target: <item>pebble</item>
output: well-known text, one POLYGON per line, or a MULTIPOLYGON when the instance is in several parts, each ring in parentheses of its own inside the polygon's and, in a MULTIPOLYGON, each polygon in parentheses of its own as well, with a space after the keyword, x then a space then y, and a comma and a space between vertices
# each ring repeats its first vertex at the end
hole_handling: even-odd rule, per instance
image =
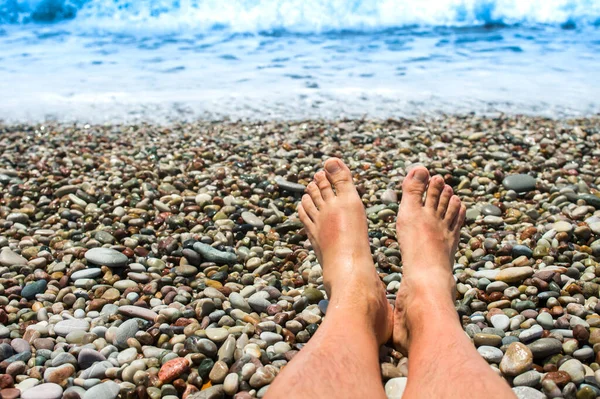
POLYGON ((491 346, 481 346, 476 349, 484 359, 490 363, 494 363, 499 364, 502 359, 504 354, 501 349, 491 346))
POLYGON ((136 306, 125 305, 118 308, 119 313, 129 317, 138 317, 146 320, 153 321, 158 317, 157 313, 150 309, 145 308, 136 306))
POLYGON ((306 190, 304 185, 288 181, 280 177, 276 177, 275 182, 281 189, 296 193, 302 193, 306 190))
POLYGON ((76 331, 88 332, 90 326, 89 322, 85 320, 75 319, 69 319, 67 320, 59 321, 54 327, 55 333, 62 336, 66 336, 70 333, 76 331))
POLYGON ((264 227, 264 223, 263 220, 251 212, 246 211, 241 213, 241 216, 244 221, 250 225, 259 229, 264 227))
POLYGON ((491 316, 490 320, 492 324, 494 327, 505 331, 509 329, 510 321, 509 317, 503 314, 497 314, 492 316, 491 316))
POLYGON ((138 323, 136 319, 130 319, 123 322, 116 330, 114 335, 113 344, 119 348, 127 348, 128 346, 127 340, 134 337, 139 330, 138 323))
POLYGON ((513 379, 513 386, 521 386, 536 387, 541 380, 542 374, 535 370, 531 370, 521 374, 517 376, 513 379))
POLYGON ((506 177, 502 182, 503 186, 508 190, 512 190, 518 193, 522 193, 530 191, 535 190, 537 182, 535 178, 529 175, 523 174, 515 174, 506 177))
POLYGON ((59 385, 55 383, 45 383, 32 387, 24 391, 21 396, 22 399, 58 399, 62 398, 63 388, 59 385))
POLYGON ((585 374, 585 370, 583 366, 579 360, 575 359, 570 359, 563 363, 559 368, 560 371, 564 371, 568 373, 574 383, 578 384, 584 380, 585 374))
POLYGON ((95 385, 86 391, 82 399, 116 399, 119 394, 120 390, 120 385, 112 381, 107 381, 100 384, 95 385))
POLYGON ((85 253, 85 259, 89 262, 98 265, 104 265, 115 268, 124 267, 128 262, 128 257, 122 253, 113 249, 107 248, 92 248, 85 253))
POLYGON ((198 242, 193 245, 193 249, 201 255, 207 261, 214 262, 218 264, 225 264, 235 262, 237 258, 235 254, 228 252, 220 251, 214 248, 209 245, 199 242, 198 242))
POLYGON ((22 289, 21 294, 22 297, 29 300, 35 298, 36 295, 44 292, 47 286, 47 280, 38 280, 27 285, 22 289))
POLYGON ((5 266, 23 266, 27 264, 27 259, 20 255, 15 252, 9 248, 5 247, 0 252, 0 265, 5 266))
POLYGON ((504 375, 511 376, 516 376, 529 370, 533 363, 533 355, 530 349, 522 343, 514 342, 508 346, 500 364, 500 369, 504 375))
POLYGON ((512 388, 512 389, 514 393, 517 397, 519 399, 547 399, 547 396, 541 392, 531 387, 519 386, 520 387, 516 387, 512 388))
POLYGON ((407 377, 396 377, 398 378, 393 378, 387 381, 384 388, 385 389, 385 393, 388 399, 401 399, 406 388, 407 382, 407 377))
POLYGON ((94 279, 102 275, 102 270, 99 268, 89 268, 87 269, 86 269, 75 272, 70 276, 71 280, 76 281, 80 279, 94 279))

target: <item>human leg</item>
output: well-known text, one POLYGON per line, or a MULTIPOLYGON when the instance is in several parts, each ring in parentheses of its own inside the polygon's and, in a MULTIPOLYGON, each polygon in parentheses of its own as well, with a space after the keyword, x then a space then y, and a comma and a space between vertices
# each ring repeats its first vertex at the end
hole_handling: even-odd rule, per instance
POLYGON ((334 158, 325 162, 325 172, 316 173, 315 181, 308 186, 298 211, 312 245, 323 268, 324 284, 330 301, 326 317, 313 337, 283 370, 270 387, 267 394, 267 399, 284 397, 289 398, 381 398, 385 397, 381 381, 378 354, 379 345, 388 340, 391 333, 391 323, 392 311, 374 267, 367 234, 367 223, 363 205, 353 184, 350 169, 338 159, 334 158))
POLYGON ((452 266, 466 209, 439 175, 429 179, 429 174, 425 168, 417 167, 410 171, 403 184, 403 195, 397 222, 397 234, 403 261, 403 278, 396 302, 394 321, 394 342, 404 351, 409 353, 409 378, 404 398, 448 398, 467 397, 476 393, 477 397, 496 398, 515 398, 507 383, 500 378, 479 355, 463 331, 454 307, 454 280, 452 274, 452 266))

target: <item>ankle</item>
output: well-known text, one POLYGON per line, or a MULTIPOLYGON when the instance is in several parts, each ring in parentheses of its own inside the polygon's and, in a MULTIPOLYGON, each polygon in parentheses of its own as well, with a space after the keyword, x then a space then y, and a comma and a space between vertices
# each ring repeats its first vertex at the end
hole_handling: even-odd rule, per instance
POLYGON ((455 285, 454 278, 449 274, 442 273, 437 277, 429 275, 427 279, 420 276, 413 276, 403 280, 401 284, 406 284, 406 288, 410 294, 408 298, 406 315, 408 324, 419 328, 426 323, 430 325, 433 319, 437 323, 439 323, 440 318, 454 320, 458 321, 454 304, 454 295, 455 285))

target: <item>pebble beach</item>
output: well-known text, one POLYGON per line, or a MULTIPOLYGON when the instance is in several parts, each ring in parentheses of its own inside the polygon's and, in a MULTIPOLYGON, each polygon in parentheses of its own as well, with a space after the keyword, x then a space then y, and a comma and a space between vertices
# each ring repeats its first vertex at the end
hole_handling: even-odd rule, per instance
MULTIPOLYGON (((412 164, 421 163, 433 174, 441 174, 468 208, 454 267, 457 316, 482 357, 509 383, 520 399, 597 398, 600 388, 600 117, 554 120, 528 116, 447 116, 408 119, 269 122, 199 122, 164 125, 0 124, 0 399, 230 398, 262 398, 279 372, 315 333, 327 312, 328 300, 322 282, 322 271, 295 211, 305 187, 329 156, 337 156, 349 165, 366 210, 372 255, 392 305, 402 280, 402 259, 394 233, 403 178, 412 164)), ((408 360, 389 343, 380 349, 381 375, 389 399, 400 399, 409 374, 408 360)))

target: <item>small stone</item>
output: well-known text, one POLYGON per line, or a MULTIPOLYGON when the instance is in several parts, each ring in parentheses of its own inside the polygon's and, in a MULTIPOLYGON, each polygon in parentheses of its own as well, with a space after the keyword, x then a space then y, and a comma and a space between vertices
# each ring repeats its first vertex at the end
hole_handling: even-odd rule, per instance
POLYGON ((129 317, 138 317, 146 320, 153 321, 158 317, 157 313, 150 309, 145 308, 137 306, 126 305, 124 306, 120 306, 118 310, 122 314, 129 317))
POLYGON ((568 222, 564 221, 558 221, 554 223, 552 228, 558 232, 558 233, 563 232, 570 233, 572 232, 574 228, 572 224, 568 222))
POLYGON ((494 327, 502 330, 507 331, 509 327, 510 323, 510 321, 509 317, 503 314, 496 314, 492 316, 491 315, 490 320, 491 322, 494 327))
POLYGON ((18 254, 7 247, 1 249, 0 256, 0 265, 5 266, 22 266, 27 265, 27 259, 18 254))
POLYGON ((488 346, 499 347, 502 343, 502 337, 494 334, 480 333, 476 333, 473 337, 474 342, 477 347, 482 346, 488 346))
POLYGON ((491 204, 486 204, 481 208, 481 212, 483 215, 498 216, 502 216, 502 210, 496 206, 491 204))
POLYGON ((315 288, 306 288, 303 293, 304 296, 308 299, 310 304, 315 304, 324 299, 324 295, 323 292, 315 288))
POLYGON ((498 348, 491 346, 481 346, 476 349, 482 357, 489 363, 500 363, 503 357, 503 352, 498 348))
POLYGON ((139 329, 138 321, 134 319, 130 319, 123 322, 117 329, 113 340, 113 344, 119 348, 124 348, 128 347, 127 340, 135 336, 139 329))
POLYGON ((36 295, 44 292, 47 286, 47 280, 38 280, 27 285, 22 289, 21 294, 22 297, 29 300, 34 299, 36 295))
POLYGON ((534 177, 524 174, 516 174, 505 177, 502 183, 504 187, 508 190, 513 190, 518 193, 523 193, 535 190, 537 181, 534 177))
POLYGON ((508 376, 516 376, 530 369, 533 363, 533 355, 530 349, 520 342, 514 342, 509 345, 500 364, 500 369, 502 373, 508 376))
POLYGON ((521 386, 536 387, 541 380, 542 374, 535 370, 531 370, 516 376, 513 380, 513 386, 521 386))
POLYGON ((550 330, 554 328, 554 322, 553 318, 551 314, 547 312, 542 312, 537 316, 536 320, 541 327, 547 330, 550 330))
POLYGON ((87 268, 89 269, 80 270, 76 272, 73 273, 70 277, 72 281, 75 281, 81 279, 94 279, 102 275, 102 270, 99 268, 87 268))
POLYGON ((522 342, 526 342, 539 338, 543 335, 543 330, 542 326, 538 325, 534 325, 528 329, 524 330, 519 334, 519 338, 522 342))
POLYGON ((533 268, 526 266, 519 267, 512 267, 500 270, 495 279, 498 281, 502 281, 508 283, 514 283, 522 281, 527 278, 532 276, 534 272, 533 268))
POLYGON ((241 294, 236 292, 232 292, 229 296, 229 300, 233 308, 242 310, 243 311, 247 313, 251 313, 252 309, 248 304, 245 299, 241 294))
POLYGON ((159 380, 165 383, 172 381, 185 372, 189 369, 189 361, 184 358, 176 358, 166 362, 160 369, 158 376, 159 380))
POLYGON ((28 389, 21 395, 22 399, 58 399, 62 398, 63 389, 60 385, 53 383, 44 383, 28 389))
POLYGON ((528 347, 533 354, 534 358, 539 359, 558 354, 562 352, 562 343, 558 340, 554 338, 540 338, 529 344, 528 347))
POLYGON ((264 223, 263 220, 251 212, 245 211, 246 212, 242 212, 241 216, 244 221, 245 222, 250 225, 259 229, 264 227, 264 223))
POLYGON ((107 381, 102 383, 95 385, 86 391, 82 399, 116 399, 119 394, 120 390, 120 385, 112 381, 107 381))
POLYGON ((504 224, 504 220, 500 217, 498 216, 494 216, 488 215, 483 218, 483 223, 488 225, 495 226, 500 226, 504 224))
POLYGON ((306 188, 304 185, 288 181, 279 176, 274 179, 280 189, 292 192, 299 193, 304 193, 304 192, 306 188))
POLYGON ((117 360, 121 366, 122 366, 133 361, 137 358, 137 349, 135 348, 129 348, 120 352, 117 356, 117 360))
POLYGON ((193 244, 193 249, 200 254, 201 254, 204 260, 221 264, 233 263, 237 260, 237 256, 232 253, 218 250, 206 244, 199 242, 193 244))
POLYGON ((517 258, 521 256, 526 256, 524 257, 530 258, 533 256, 533 252, 528 246, 522 245, 514 245, 512 249, 512 254, 513 258, 517 258))
POLYGON ((89 330, 90 324, 86 320, 78 319, 67 319, 69 320, 64 320, 57 323, 54 327, 55 333, 62 336, 66 336, 70 333, 76 331, 81 331, 86 332, 89 330))
POLYGON ((129 260, 127 256, 120 252, 113 249, 107 248, 92 248, 85 253, 85 257, 87 261, 97 265, 104 265, 109 267, 113 267, 117 268, 126 266, 129 260))
POLYGON ((387 205, 392 204, 396 204, 398 201, 398 197, 396 191, 392 189, 386 189, 381 196, 381 199, 382 203, 387 205))
POLYGON ((541 392, 533 388, 524 386, 518 386, 520 387, 516 387, 512 388, 513 392, 517 397, 519 399, 547 399, 547 396, 541 392))
POLYGON ((105 356, 93 349, 88 348, 84 348, 79 352, 78 359, 78 363, 81 369, 86 369, 92 366, 96 362, 98 362, 106 360, 105 356))
POLYGON ((259 388, 271 383, 275 377, 274 373, 270 367, 259 367, 249 381, 250 386, 254 388, 259 388))
POLYGON ((224 342, 225 340, 229 335, 229 333, 227 329, 223 328, 209 328, 205 330, 206 336, 212 341, 218 343, 224 342))
POLYGON ((560 371, 564 371, 568 373, 574 383, 577 384, 581 383, 584 379, 585 375, 585 370, 583 366, 579 360, 575 359, 570 359, 563 363, 559 368, 560 371))
POLYGON ((401 399, 405 390, 407 383, 407 377, 396 377, 398 378, 393 378, 387 381, 385 385, 385 393, 388 399, 401 399))
POLYGON ((226 394, 231 396, 235 395, 236 392, 237 394, 239 383, 239 378, 237 374, 235 373, 231 373, 226 376, 226 377, 223 383, 223 389, 225 393, 226 394))
POLYGON ((222 399, 224 396, 224 385, 215 385, 195 393, 187 397, 187 399, 222 399))

